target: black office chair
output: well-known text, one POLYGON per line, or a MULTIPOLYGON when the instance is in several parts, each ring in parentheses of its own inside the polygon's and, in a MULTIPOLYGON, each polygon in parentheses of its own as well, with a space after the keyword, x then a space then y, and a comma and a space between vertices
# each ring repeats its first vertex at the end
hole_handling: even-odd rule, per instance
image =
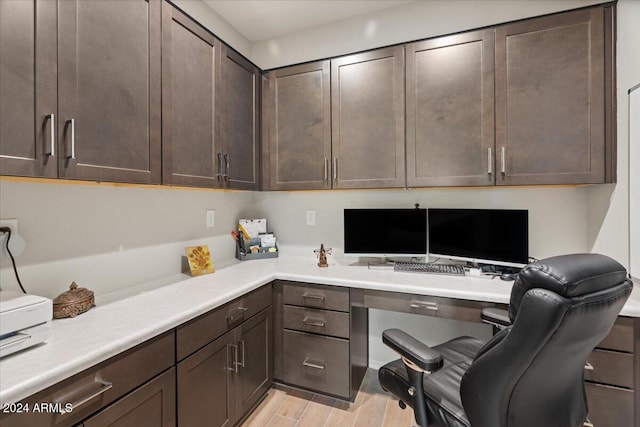
POLYGON ((606 256, 595 254, 577 254, 549 258, 526 266, 517 277, 512 288, 509 310, 510 324, 485 343, 472 337, 460 337, 431 348, 398 329, 390 329, 383 332, 383 342, 399 353, 403 358, 387 364, 378 370, 381 387, 399 397, 402 408, 406 403, 414 409, 416 420, 420 426, 441 427, 578 427, 587 419, 587 408, 584 384, 584 367, 588 355, 609 332, 633 287, 623 266, 606 256))

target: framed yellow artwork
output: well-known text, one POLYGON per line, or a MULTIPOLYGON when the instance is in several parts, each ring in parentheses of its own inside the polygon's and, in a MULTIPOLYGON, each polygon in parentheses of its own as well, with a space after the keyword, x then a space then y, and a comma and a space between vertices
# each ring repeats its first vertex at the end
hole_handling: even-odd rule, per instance
POLYGON ((210 253, 207 245, 197 245, 199 246, 185 247, 191 275, 194 276, 213 273, 215 270, 212 262, 210 253))

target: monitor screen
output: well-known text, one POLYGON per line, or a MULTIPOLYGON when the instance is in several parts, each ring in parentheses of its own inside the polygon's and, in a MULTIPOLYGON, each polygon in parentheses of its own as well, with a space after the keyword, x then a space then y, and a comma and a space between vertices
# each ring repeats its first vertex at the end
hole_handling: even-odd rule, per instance
POLYGON ((429 254, 434 257, 440 257, 492 264, 520 267, 528 263, 528 210, 464 209, 428 209, 428 226, 429 254))
POLYGON ((344 209, 344 255, 387 257, 387 256, 422 257, 427 256, 427 239, 426 235, 427 219, 426 209, 344 209))

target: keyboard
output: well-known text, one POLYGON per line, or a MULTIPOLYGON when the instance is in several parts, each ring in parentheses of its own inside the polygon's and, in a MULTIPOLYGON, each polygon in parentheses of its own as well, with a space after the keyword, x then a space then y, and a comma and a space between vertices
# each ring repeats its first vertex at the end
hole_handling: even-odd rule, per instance
POLYGON ((459 264, 446 264, 424 263, 400 262, 394 262, 394 271, 407 272, 414 272, 438 274, 453 275, 459 275, 463 276, 466 274, 463 266, 459 264))

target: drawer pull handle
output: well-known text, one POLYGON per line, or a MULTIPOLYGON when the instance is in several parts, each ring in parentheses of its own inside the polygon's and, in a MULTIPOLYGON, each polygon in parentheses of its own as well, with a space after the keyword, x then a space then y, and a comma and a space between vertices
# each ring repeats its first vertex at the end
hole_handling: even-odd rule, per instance
POLYGON ((594 427, 594 424, 588 420, 583 423, 583 427, 594 427))
MULTIPOLYGON (((77 400, 71 404, 69 410, 66 409, 68 405, 65 405, 66 396, 57 400, 56 403, 62 404, 63 409, 60 410, 60 415, 73 411, 77 411, 79 407, 93 399, 103 394, 109 390, 113 387, 113 383, 101 380, 97 380, 91 385, 97 384, 101 385, 99 389, 77 400)), ((83 391, 82 389, 79 391, 83 391)))
POLYGON ((303 299, 313 299, 321 301, 323 301, 325 300, 325 296, 321 295, 310 294, 308 293, 304 293, 302 296, 303 299))
POLYGON ((594 366, 588 362, 587 362, 584 367, 584 370, 593 371, 594 371, 594 366))
POLYGON ((433 302, 424 301, 412 300, 409 307, 414 308, 425 309, 434 311, 438 311, 438 307, 437 303, 433 302))
POLYGON ((49 126, 50 140, 49 151, 46 151, 44 154, 48 156, 54 157, 55 155, 55 150, 56 146, 55 139, 55 114, 50 114, 45 116, 45 120, 48 119, 49 121, 49 126))
POLYGON ((301 321, 304 323, 304 324, 310 326, 323 327, 325 326, 325 322, 319 319, 313 319, 306 317, 301 321))
POLYGON ((303 366, 317 369, 322 370, 326 369, 325 368, 324 362, 315 361, 311 361, 309 358, 305 358, 305 359, 302 364, 303 366))
POLYGON ((227 318, 228 323, 233 323, 242 318, 244 318, 245 312, 249 309, 247 308, 243 307, 240 307, 236 308, 231 312, 227 318))
POLYGON ((238 362, 237 365, 243 368, 245 367, 245 341, 243 340, 239 340, 237 345, 241 347, 240 353, 242 362, 238 362))

